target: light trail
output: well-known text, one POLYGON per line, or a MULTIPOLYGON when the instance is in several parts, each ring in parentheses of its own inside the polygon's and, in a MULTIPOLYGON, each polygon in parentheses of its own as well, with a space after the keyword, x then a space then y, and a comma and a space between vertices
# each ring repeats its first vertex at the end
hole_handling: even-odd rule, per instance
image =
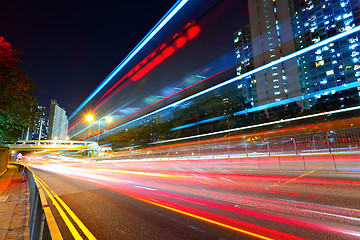
MULTIPOLYGON (((117 128, 125 126, 126 125, 121 125, 121 122, 128 120, 131 120, 131 117, 136 115, 149 109, 154 106, 171 98, 196 86, 224 73, 230 69, 232 68, 228 68, 214 75, 204 79, 191 85, 180 90, 161 99, 142 109, 111 124, 112 125, 108 127, 111 131, 111 129, 116 127, 117 128), (117 125, 115 124, 120 123, 117 125)), ((72 137, 78 135, 79 133, 85 131, 83 130, 71 136, 72 137)), ((92 137, 91 138, 87 138, 87 136, 84 137, 80 139, 91 139, 92 137)), ((151 114, 151 112, 147 112, 144 114, 148 113, 151 114)), ((105 133, 101 133, 100 136, 103 134, 105 133)), ((87 126, 86 130, 88 128, 87 126)))
POLYGON ((107 91, 103 95, 95 104, 91 111, 93 112, 101 106, 113 96, 131 82, 134 82, 140 79, 167 58, 171 56, 175 51, 179 49, 186 44, 189 40, 193 38, 199 33, 200 29, 194 22, 186 24, 184 31, 180 33, 177 33, 172 37, 170 42, 163 43, 163 44, 151 53, 142 61, 131 70, 123 77, 117 82, 107 91), (124 83, 123 82, 126 78, 127 79, 124 83), (119 86, 122 82, 124 84, 119 86))
MULTIPOLYGON (((249 113, 267 109, 278 106, 283 105, 294 102, 303 100, 304 99, 308 99, 313 97, 316 95, 323 94, 330 91, 335 91, 335 92, 339 91, 346 90, 360 86, 360 82, 356 81, 358 82, 352 82, 345 85, 338 86, 319 91, 304 95, 295 97, 280 101, 262 105, 260 106, 254 107, 250 109, 242 110, 232 114, 233 115, 241 115, 249 113)), ((225 115, 213 118, 204 120, 194 123, 184 125, 170 129, 171 131, 183 129, 200 124, 202 124, 216 121, 228 118, 230 116, 228 115, 225 115)))
POLYGON ((89 101, 103 88, 110 82, 113 78, 144 46, 163 28, 172 18, 189 0, 178 0, 174 5, 160 20, 150 31, 140 42, 125 58, 105 79, 86 99, 70 116, 68 120, 71 120, 89 101))
MULTIPOLYGON (((351 29, 341 33, 310 46, 293 53, 264 65, 241 75, 225 81, 221 83, 192 95, 184 98, 176 102, 170 104, 166 106, 153 111, 130 121, 117 127, 110 129, 109 132, 113 131, 130 124, 150 116, 162 111, 166 110, 172 107, 175 107, 180 104, 200 96, 224 86, 257 73, 293 58, 297 57, 308 52, 323 46, 347 36, 360 31, 360 25, 351 29)), ((347 84, 346 86, 338 86, 333 89, 343 90, 359 86, 360 83, 355 82, 347 84)), ((294 99, 283 100, 282 103, 283 104, 291 102, 302 99, 302 95, 294 99)), ((269 105, 258 106, 258 110, 263 109, 267 107, 272 107, 277 105, 280 103, 273 103, 269 105)), ((242 110, 241 112, 236 113, 237 115, 242 114, 242 110)))
POLYGON ((284 119, 276 121, 263 123, 261 124, 251 125, 243 127, 236 128, 224 130, 216 132, 209 133, 196 135, 192 136, 179 138, 160 141, 155 142, 149 144, 155 144, 171 142, 179 141, 196 138, 200 138, 202 137, 215 135, 227 133, 237 131, 255 128, 273 125, 281 123, 296 121, 304 119, 309 118, 328 115, 329 114, 335 114, 350 111, 359 110, 360 106, 355 106, 357 107, 352 107, 344 109, 342 109, 326 112, 314 114, 298 117, 288 119, 284 119))
POLYGON ((153 205, 233 231, 262 239, 333 239, 337 237, 343 239, 360 236, 360 230, 358 226, 360 219, 360 211, 357 204, 359 196, 357 193, 360 182, 358 177, 331 178, 331 173, 326 174, 326 178, 316 177, 317 172, 309 171, 306 175, 302 172, 291 171, 267 172, 253 170, 247 171, 238 171, 236 164, 228 165, 225 172, 224 167, 226 161, 216 161, 210 159, 199 161, 155 161, 137 162, 131 161, 91 162, 79 163, 75 162, 63 163, 49 162, 45 160, 31 163, 32 168, 58 173, 79 180, 92 182, 131 197, 153 205), (274 189, 268 188, 275 183, 286 183, 274 189), (347 197, 352 196, 352 200, 347 197))

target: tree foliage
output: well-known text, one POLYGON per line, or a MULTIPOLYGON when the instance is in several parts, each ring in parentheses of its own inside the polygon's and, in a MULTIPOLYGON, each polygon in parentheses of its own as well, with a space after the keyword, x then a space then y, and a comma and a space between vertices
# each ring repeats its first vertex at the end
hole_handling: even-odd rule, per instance
POLYGON ((19 56, 19 52, 13 49, 11 44, 5 41, 3 37, 0 37, 0 114, 0 144, 4 144, 4 142, 15 141, 21 136, 22 130, 28 127, 33 128, 35 116, 37 115, 37 100, 34 95, 35 85, 24 73, 24 71, 16 66, 20 61, 19 56))

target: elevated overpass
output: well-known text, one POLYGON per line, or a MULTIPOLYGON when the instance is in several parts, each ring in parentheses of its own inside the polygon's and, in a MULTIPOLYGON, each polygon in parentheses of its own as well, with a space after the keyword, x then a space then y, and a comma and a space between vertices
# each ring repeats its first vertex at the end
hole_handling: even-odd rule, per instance
POLYGON ((58 140, 20 140, 13 144, 7 144, 6 146, 11 150, 18 151, 16 152, 27 151, 31 151, 52 150, 70 150, 79 151, 83 150, 90 151, 97 151, 99 147, 97 142, 91 141, 78 141, 58 140))

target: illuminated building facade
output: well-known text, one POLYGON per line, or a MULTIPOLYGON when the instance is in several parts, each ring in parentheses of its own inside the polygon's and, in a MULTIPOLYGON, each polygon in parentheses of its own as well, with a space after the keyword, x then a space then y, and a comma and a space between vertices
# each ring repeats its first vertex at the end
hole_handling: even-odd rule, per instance
MULTIPOLYGON (((237 32, 234 42, 239 38, 237 43, 235 43, 235 50, 237 54, 237 74, 239 75, 250 70, 264 65, 287 55, 295 51, 294 39, 292 28, 291 19, 295 13, 292 0, 249 0, 248 5, 250 20, 250 24, 245 31, 241 30, 237 32), (248 48, 251 52, 247 53, 248 48)), ((248 100, 252 105, 262 105, 283 100, 301 95, 301 90, 299 76, 296 59, 292 59, 274 66, 263 71, 258 72, 254 75, 249 77, 239 85, 246 88, 246 92, 252 94, 247 94, 248 100)), ((299 105, 303 105, 300 101, 299 105)))
MULTIPOLYGON (((360 0, 303 0, 295 11, 293 0, 249 0, 248 4, 250 20, 249 30, 241 30, 235 33, 234 39, 237 62, 237 74, 239 75, 309 46, 340 33, 351 29, 360 24, 360 0)), ((356 88, 340 91, 335 90, 337 86, 346 86, 346 84, 360 80, 360 34, 356 33, 332 42, 327 45, 257 73, 248 80, 243 82, 238 85, 246 88, 246 92, 252 91, 252 97, 247 96, 247 102, 255 102, 254 106, 283 100, 294 97, 302 96, 302 101, 297 102, 302 108, 311 109, 319 102, 329 100, 326 96, 330 96, 336 93, 341 100, 348 97, 359 96, 360 89, 356 88)))
POLYGON ((66 114, 66 111, 58 105, 57 100, 53 99, 51 99, 50 109, 49 118, 49 125, 48 140, 65 140, 67 135, 68 122, 66 114))
MULTIPOLYGON (((356 33, 344 38, 332 42, 327 45, 312 51, 297 58, 301 83, 302 93, 304 97, 304 107, 311 109, 317 102, 326 101, 327 97, 336 93, 339 98, 346 98, 352 96, 359 95, 359 89, 350 89, 345 91, 337 92, 336 87, 345 85, 351 82, 360 81, 360 34, 356 33), (327 89, 331 89, 328 91, 323 91, 327 89)), ((296 47, 299 50, 333 36, 337 34, 351 29, 360 24, 360 4, 359 0, 308 0, 303 2, 303 7, 296 12, 293 25, 296 47)))
MULTIPOLYGON (((234 33, 234 41, 236 57, 236 67, 237 75, 240 75, 254 69, 254 63, 252 46, 251 37, 250 25, 247 25, 245 29, 240 29, 234 33)), ((255 76, 249 76, 243 79, 242 79, 237 82, 237 86, 239 93, 244 99, 248 99, 249 103, 254 107, 257 103, 256 83, 255 76)))
POLYGON ((48 119, 45 115, 45 111, 46 113, 45 107, 41 106, 40 107, 38 104, 36 113, 37 115, 35 119, 36 119, 35 126, 33 130, 32 129, 31 131, 29 127, 23 130, 20 140, 45 140, 47 139, 48 127, 48 119))

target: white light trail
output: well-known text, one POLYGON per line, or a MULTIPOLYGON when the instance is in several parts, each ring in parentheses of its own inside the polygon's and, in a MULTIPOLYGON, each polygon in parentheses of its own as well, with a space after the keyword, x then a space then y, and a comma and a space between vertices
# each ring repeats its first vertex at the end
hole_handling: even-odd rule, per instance
POLYGON ((112 79, 127 63, 142 49, 171 19, 188 1, 189 0, 179 0, 163 17, 150 31, 140 42, 125 58, 104 80, 86 99, 71 115, 68 120, 72 118, 105 86, 108 82, 112 80, 112 79))

